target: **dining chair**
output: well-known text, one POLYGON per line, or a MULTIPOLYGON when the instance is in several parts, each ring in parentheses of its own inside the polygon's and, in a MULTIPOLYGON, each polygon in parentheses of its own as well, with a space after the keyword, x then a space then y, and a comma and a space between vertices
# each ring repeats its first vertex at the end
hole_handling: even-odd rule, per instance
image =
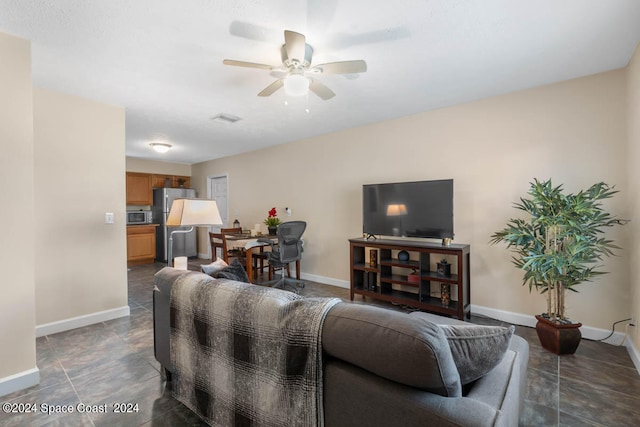
POLYGON ((222 259, 229 265, 229 258, 238 258, 244 263, 244 254, 239 250, 234 248, 229 250, 227 243, 226 235, 224 231, 229 229, 221 229, 220 233, 209 232, 209 238, 211 247, 212 255, 212 262, 218 258, 218 249, 220 250, 220 254, 222 259))
POLYGON ((304 288, 304 282, 289 277, 285 277, 285 270, 289 271, 289 265, 300 260, 302 256, 303 248, 303 243, 301 238, 306 228, 306 222, 302 221, 289 221, 279 225, 277 231, 277 243, 269 239, 261 239, 257 240, 269 244, 272 249, 268 257, 269 266, 276 270, 281 270, 281 277, 277 280, 271 280, 261 284, 268 284, 273 287, 293 290, 296 294, 299 288, 304 288))
MULTIPOLYGON (((243 266, 246 258, 245 248, 229 248, 229 245, 227 243, 227 235, 242 235, 242 227, 234 227, 232 228, 221 228, 220 232, 221 232, 224 243, 226 250, 227 258, 239 258, 243 262, 243 266)), ((224 261, 228 262, 227 260, 224 261)))

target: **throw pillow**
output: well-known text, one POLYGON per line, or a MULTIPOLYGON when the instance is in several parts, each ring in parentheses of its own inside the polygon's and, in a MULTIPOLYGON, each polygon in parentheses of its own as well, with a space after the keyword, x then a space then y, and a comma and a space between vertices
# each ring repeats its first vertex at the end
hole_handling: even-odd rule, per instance
POLYGON ((242 264, 239 259, 235 258, 229 266, 217 272, 215 275, 216 278, 224 278, 241 282, 248 283, 250 282, 244 266, 242 264))
POLYGON ((501 362, 509 346, 515 327, 510 327, 474 325, 439 325, 448 341, 454 361, 460 375, 461 383, 465 385, 485 375, 501 362))
POLYGON ((201 270, 202 272, 211 276, 223 269, 227 267, 229 265, 222 259, 217 257, 216 261, 206 265, 201 265, 201 270))

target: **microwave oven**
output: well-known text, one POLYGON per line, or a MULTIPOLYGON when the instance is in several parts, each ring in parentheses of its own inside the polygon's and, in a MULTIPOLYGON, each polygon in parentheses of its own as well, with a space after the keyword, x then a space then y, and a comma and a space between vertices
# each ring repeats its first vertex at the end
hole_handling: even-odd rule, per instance
POLYGON ((140 210, 138 211, 126 211, 127 219, 127 225, 142 224, 148 224, 152 223, 152 212, 147 210, 147 211, 140 210))

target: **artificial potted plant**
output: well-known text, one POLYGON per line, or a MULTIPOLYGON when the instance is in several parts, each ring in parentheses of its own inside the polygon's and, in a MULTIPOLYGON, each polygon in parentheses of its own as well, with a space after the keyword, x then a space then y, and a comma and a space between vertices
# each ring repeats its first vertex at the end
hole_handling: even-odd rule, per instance
POLYGON ((268 217, 264 220, 264 224, 268 225, 269 235, 276 235, 278 225, 281 224, 281 220, 277 217, 277 212, 275 207, 272 208, 272 209, 268 211, 268 217))
POLYGON ((602 237, 603 228, 625 223, 622 219, 615 218, 602 207, 601 201, 610 198, 617 192, 603 181, 575 194, 566 194, 561 185, 554 187, 551 180, 541 182, 535 179, 528 192, 530 198, 522 198, 513 207, 529 214, 528 219, 510 219, 506 227, 491 236, 491 244, 503 242, 515 253, 512 260, 515 266, 525 271, 523 285, 528 283, 530 292, 533 288, 546 295, 547 312, 537 316, 536 330, 544 348, 556 354, 573 354, 578 347, 581 337, 579 328, 582 324, 569 320, 565 310, 565 291, 577 292, 575 286, 603 273, 597 263, 604 256, 612 255, 614 249, 618 249, 611 240, 602 237))

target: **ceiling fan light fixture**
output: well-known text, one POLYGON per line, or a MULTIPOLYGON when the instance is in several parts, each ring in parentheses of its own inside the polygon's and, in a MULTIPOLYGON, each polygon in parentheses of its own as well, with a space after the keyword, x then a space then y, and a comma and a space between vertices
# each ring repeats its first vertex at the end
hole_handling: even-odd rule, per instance
POLYGON ((150 143, 150 145, 156 152, 161 153, 166 153, 172 146, 172 145, 165 143, 150 143))
POLYGON ((284 81, 284 85, 285 91, 288 95, 293 96, 301 96, 307 94, 309 89, 310 81, 309 79, 301 74, 290 74, 284 81))

